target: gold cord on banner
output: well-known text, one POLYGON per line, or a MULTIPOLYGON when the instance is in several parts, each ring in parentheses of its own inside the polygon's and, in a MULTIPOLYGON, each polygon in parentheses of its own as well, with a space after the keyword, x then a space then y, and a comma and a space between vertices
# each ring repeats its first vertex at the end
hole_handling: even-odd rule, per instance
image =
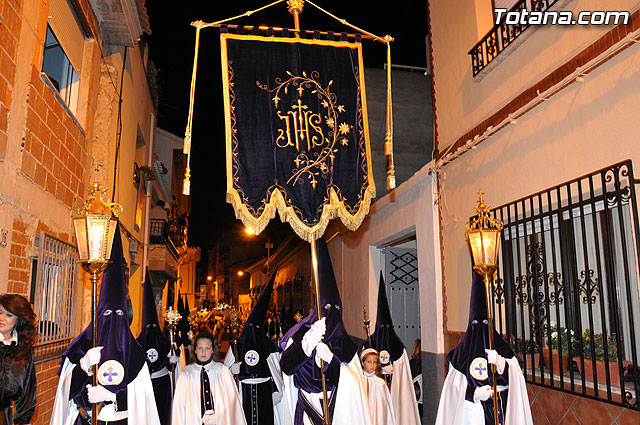
POLYGON ((191 85, 190 90, 190 99, 188 117, 184 140, 183 153, 189 155, 191 150, 192 124, 195 94, 195 90, 197 71, 198 57, 199 47, 200 31, 201 27, 196 27, 195 49, 194 56, 194 61, 193 65, 191 85))
POLYGON ((190 160, 191 152, 192 130, 193 113, 194 107, 195 90, 197 71, 200 31, 201 27, 196 27, 196 34, 194 58, 190 91, 190 99, 188 116, 184 139, 183 154, 187 154, 187 164, 184 177, 182 195, 190 195, 190 160))
POLYGON ((395 168, 393 158, 393 128, 392 105, 391 74, 391 70, 392 66, 391 61, 390 42, 387 40, 387 85, 386 108, 386 128, 384 152, 388 159, 387 182, 387 189, 391 190, 395 189, 396 185, 395 168))

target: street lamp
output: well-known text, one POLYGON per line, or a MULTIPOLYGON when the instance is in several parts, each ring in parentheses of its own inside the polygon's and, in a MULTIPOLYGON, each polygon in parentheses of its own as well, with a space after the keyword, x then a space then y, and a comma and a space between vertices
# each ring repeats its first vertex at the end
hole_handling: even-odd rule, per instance
MULTIPOLYGON (((466 236, 469 246, 474 264, 473 268, 479 275, 483 276, 485 288, 487 314, 488 320, 489 349, 494 350, 493 338, 494 329, 491 304, 490 291, 490 286, 492 277, 497 265, 497 260, 500 237, 500 233, 503 227, 503 222, 491 216, 491 208, 487 206, 482 198, 483 192, 479 191, 478 206, 473 210, 477 213, 466 225, 466 236)), ((495 365, 491 363, 493 403, 495 425, 499 425, 495 374, 495 365)))
POLYGON ((250 235, 257 235, 265 238, 268 241, 265 243, 265 247, 267 250, 267 259, 265 263, 267 273, 269 272, 270 252, 270 250, 274 248, 274 244, 271 242, 270 238, 263 233, 257 234, 255 230, 256 229, 254 229, 250 227, 245 227, 245 232, 250 235))
MULTIPOLYGON (((117 217, 122 211, 122 206, 118 204, 104 201, 101 197, 109 190, 103 187, 96 181, 89 188, 89 197, 84 203, 72 216, 79 252, 79 261, 84 270, 91 274, 92 290, 92 347, 97 347, 97 287, 100 275, 108 266, 113 241, 117 225, 117 217)), ((92 404, 92 425, 97 424, 97 404, 92 404)), ((97 386, 97 377, 96 364, 93 368, 93 386, 97 386)))

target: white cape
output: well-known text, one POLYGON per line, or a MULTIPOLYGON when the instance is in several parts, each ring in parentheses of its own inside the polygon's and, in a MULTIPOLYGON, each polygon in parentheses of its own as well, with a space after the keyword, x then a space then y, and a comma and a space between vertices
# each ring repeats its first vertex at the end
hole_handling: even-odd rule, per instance
MULTIPOLYGON (((449 371, 443 387, 435 425, 443 425, 458 424, 463 425, 484 424, 484 412, 480 403, 474 403, 465 400, 467 385, 466 376, 449 364, 449 371)), ((523 373, 516 358, 506 359, 509 366, 508 370, 509 376, 509 388, 504 425, 533 425, 529 402, 523 373)))
MULTIPOLYGON (((211 386, 216 419, 216 425, 246 425, 244 415, 235 382, 228 368, 221 363, 214 361, 205 366, 211 386)), ((193 363, 184 367, 179 375, 173 400, 172 417, 172 425, 202 425, 200 393, 200 377, 202 366, 193 363)))
MULTIPOLYGON (((127 400, 128 410, 123 412, 115 412, 113 404, 108 405, 99 412, 98 419, 106 421, 113 421, 128 418, 129 425, 160 425, 151 379, 146 362, 135 379, 127 385, 127 400)), ((72 372, 77 365, 65 358, 61 372, 50 421, 50 425, 73 425, 79 413, 75 402, 69 399, 69 393, 71 384, 72 372)))
POLYGON ((390 392, 385 381, 374 374, 370 376, 365 373, 365 380, 367 387, 369 405, 373 423, 373 425, 396 425, 390 392))
POLYGON ((421 425, 422 423, 418 409, 408 357, 405 349, 399 359, 393 362, 393 372, 390 391, 396 422, 397 424, 406 425, 421 425))
MULTIPOLYGON (((366 384, 357 353, 349 363, 341 363, 337 398, 333 418, 332 425, 373 425, 366 394, 366 384)), ((297 401, 298 401, 298 390, 293 383, 293 377, 283 373, 284 381, 284 395, 281 403, 282 407, 282 425, 293 425, 293 419, 297 401)), ((305 413, 304 421, 305 425, 310 423, 305 413)))

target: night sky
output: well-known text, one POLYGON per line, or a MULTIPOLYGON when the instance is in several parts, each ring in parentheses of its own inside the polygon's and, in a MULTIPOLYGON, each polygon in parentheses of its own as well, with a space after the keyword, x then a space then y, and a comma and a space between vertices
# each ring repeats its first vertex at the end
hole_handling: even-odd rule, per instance
MULTIPOLYGON (((225 148, 219 42, 219 31, 216 27, 201 30, 195 107, 192 134, 191 179, 192 207, 189 234, 190 243, 204 247, 210 246, 222 238, 223 230, 241 223, 235 219, 231 205, 226 203, 225 148)), ((160 0, 146 2, 153 34, 147 37, 149 45, 149 57, 159 70, 158 80, 161 90, 159 99, 157 123, 160 128, 182 137, 186 126, 196 30, 189 24, 196 20, 211 22, 232 17, 266 5, 271 1, 183 1, 179 3, 160 0)), ((318 0, 314 3, 351 24, 378 36, 391 35, 396 40, 392 44, 392 63, 401 65, 426 66, 425 39, 427 31, 426 0, 398 0, 381 7, 380 3, 358 0, 336 1, 318 0)), ((266 25, 293 28, 293 16, 287 12, 286 1, 248 17, 242 17, 228 23, 240 25, 266 25)), ((355 33, 351 29, 334 20, 307 3, 300 17, 301 29, 355 33)), ((386 49, 382 43, 363 40, 363 55, 366 67, 381 67, 386 60, 386 49)), ((272 223, 269 227, 281 227, 272 223)))

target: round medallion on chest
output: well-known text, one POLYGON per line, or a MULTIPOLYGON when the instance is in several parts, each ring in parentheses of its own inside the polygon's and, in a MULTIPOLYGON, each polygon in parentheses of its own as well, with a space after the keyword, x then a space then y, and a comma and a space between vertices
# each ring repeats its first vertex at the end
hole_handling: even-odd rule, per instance
POLYGON ((151 363, 153 363, 158 360, 159 355, 158 354, 157 350, 153 349, 155 348, 149 348, 151 349, 147 350, 147 360, 151 363))
POLYGON ((111 385, 118 385, 123 381, 124 377, 124 368, 118 361, 114 360, 108 360, 101 365, 98 370, 98 374, 97 378, 99 383, 104 386, 111 385))
POLYGON ((254 350, 250 350, 245 353, 244 359, 245 363, 249 366, 253 366, 257 365, 260 359, 260 357, 258 353, 254 350))
POLYGON ((486 380, 488 377, 488 368, 487 359, 480 357, 476 357, 471 363, 469 367, 469 372, 471 376, 477 380, 482 381, 486 380))

